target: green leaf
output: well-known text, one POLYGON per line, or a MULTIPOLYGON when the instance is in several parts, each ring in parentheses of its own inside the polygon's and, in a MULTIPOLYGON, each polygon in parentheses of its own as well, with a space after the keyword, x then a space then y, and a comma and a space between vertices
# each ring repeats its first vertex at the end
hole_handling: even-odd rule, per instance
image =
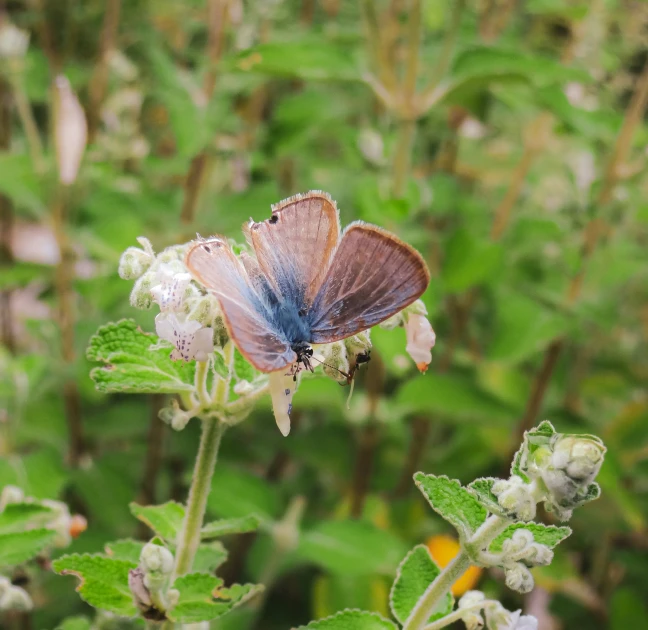
POLYGON ((568 329, 569 321, 565 316, 528 297, 508 292, 499 296, 498 309, 494 331, 488 350, 488 358, 493 361, 499 361, 516 364, 544 350, 551 341, 565 333, 568 329))
POLYGON ((300 558, 315 563, 331 572, 349 575, 366 575, 373 574, 392 575, 405 551, 402 541, 389 532, 382 530, 367 522, 355 520, 333 521, 321 523, 302 535, 297 553, 300 558))
POLYGON ((131 617, 137 614, 137 610, 133 602, 133 598, 128 585, 128 575, 130 570, 137 567, 135 563, 110 558, 97 554, 74 554, 61 557, 52 563, 54 571, 62 575, 74 575, 79 578, 80 583, 76 590, 85 602, 93 606, 123 616, 131 617))
POLYGON ((48 546, 53 540, 57 533, 47 529, 35 529, 30 531, 7 533, 0 536, 0 566, 11 566, 23 563, 31 559, 48 546))
POLYGON ((450 479, 446 476, 436 476, 419 472, 414 475, 415 484, 424 495, 434 510, 456 528, 461 538, 466 539, 472 535, 481 525, 486 520, 487 514, 486 510, 473 495, 469 493, 467 489, 462 487, 458 480, 450 479))
POLYGON ((0 514, 0 534, 23 531, 30 526, 32 527, 45 525, 54 517, 55 513, 51 508, 35 503, 15 503, 8 504, 0 514))
POLYGON ((446 244, 443 271, 443 278, 446 290, 451 293, 462 292, 473 286, 481 283, 494 275, 501 262, 503 253, 502 247, 482 239, 478 239, 465 229, 458 229, 446 244))
POLYGON ((87 358, 91 361, 106 363, 104 367, 94 368, 90 374, 98 390, 104 392, 145 393, 172 393, 192 391, 194 387, 195 362, 171 361, 169 348, 151 348, 160 341, 155 335, 144 333, 133 320, 121 320, 101 327, 91 339, 87 352, 87 358))
POLYGON ((10 198, 18 206, 24 207, 37 216, 45 215, 47 207, 38 193, 41 189, 42 177, 35 172, 29 155, 3 151, 0 155, 0 193, 10 198))
POLYGON ((510 516, 499 504, 497 496, 493 494, 492 489, 493 484, 499 479, 489 477, 487 478, 479 478, 470 483, 466 488, 479 502, 487 511, 493 514, 504 517, 510 516))
POLYGON ((495 81, 499 77, 507 78, 513 76, 517 76, 538 86, 542 86, 574 81, 589 83, 592 77, 586 72, 576 68, 564 65, 558 61, 548 57, 524 54, 518 49, 507 49, 490 46, 476 46, 462 52, 455 60, 451 73, 452 81, 454 85, 464 84, 475 79, 486 79, 495 81))
POLYGON ((514 408, 504 404, 481 390, 472 378, 458 374, 440 374, 428 373, 408 380, 398 391, 397 402, 407 413, 432 413, 455 419, 473 422, 480 420, 488 421, 492 425, 508 426, 518 415, 514 408))
POLYGON ((227 560, 228 552, 221 543, 216 541, 199 545, 193 565, 193 569, 198 572, 205 572, 210 573, 214 571, 227 560))
POLYGON ((359 80, 360 76, 352 56, 340 46, 324 41, 314 41, 310 38, 302 42, 287 42, 262 44, 244 51, 229 61, 238 71, 285 77, 291 77, 314 80, 336 79, 341 80, 359 80))
POLYGON ((233 608, 244 603, 263 590, 263 586, 250 584, 242 585, 235 584, 228 588, 222 588, 223 581, 219 578, 203 573, 193 573, 178 578, 172 586, 179 591, 178 604, 166 615, 173 621, 180 623, 195 623, 212 620, 228 612, 233 608))
POLYGON ((514 532, 520 529, 525 529, 532 532, 535 543, 543 544, 551 548, 554 547, 571 534, 572 530, 568 527, 563 526, 559 527, 551 525, 544 525, 540 523, 531 522, 529 523, 515 523, 511 525, 492 541, 489 550, 493 552, 498 552, 502 550, 503 541, 512 538, 514 532))
POLYGON ((136 565, 139 564, 140 555, 145 543, 141 541, 137 541, 130 539, 123 539, 105 544, 105 549, 108 556, 115 559, 129 562, 136 565))
POLYGON ((257 530, 262 520, 255 515, 249 515, 244 517, 218 520, 207 524, 201 529, 201 540, 208 540, 232 534, 251 532, 257 530))
POLYGON ((82 616, 75 616, 66 618, 61 625, 57 626, 56 630, 91 630, 92 625, 90 620, 86 617, 82 616))
POLYGON ((218 467, 213 479, 211 491, 208 500, 208 506, 211 513, 224 518, 239 518, 254 514, 264 521, 273 520, 279 516, 281 509, 281 504, 277 488, 264 479, 244 470, 223 465, 218 467))
POLYGON ((245 359, 238 349, 235 349, 234 358, 234 370, 238 379, 241 380, 245 380, 249 382, 253 381, 256 375, 256 371, 252 365, 245 359))
POLYGON ((167 503, 155 506, 141 506, 135 503, 129 505, 131 512, 136 518, 144 523, 154 531, 158 535, 164 539, 173 543, 175 542, 182 526, 185 515, 185 509, 183 505, 173 501, 167 503))
POLYGON ((304 630, 307 628, 313 630, 397 630, 397 626, 392 622, 384 618, 376 613, 358 610, 344 610, 330 617, 312 622, 305 626, 301 626, 296 630, 304 630))
MULTIPOLYGON (((401 624, 405 623, 419 599, 434 580, 440 574, 440 570, 432 558, 428 549, 425 545, 418 545, 409 552, 400 565, 390 593, 390 604, 393 615, 401 624)), ((454 603, 451 593, 447 593, 441 601, 428 621, 432 621, 448 614, 452 611, 454 603)))

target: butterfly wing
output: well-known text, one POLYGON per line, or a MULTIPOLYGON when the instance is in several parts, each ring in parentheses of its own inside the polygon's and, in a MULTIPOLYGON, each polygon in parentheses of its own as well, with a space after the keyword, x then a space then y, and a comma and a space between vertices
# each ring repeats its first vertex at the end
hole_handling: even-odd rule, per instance
POLYGON ((269 323, 268 310, 264 299, 254 290, 244 267, 235 255, 224 237, 214 237, 209 239, 197 241, 191 244, 186 254, 185 261, 187 267, 196 280, 216 295, 220 304, 228 330, 240 352, 260 371, 271 372, 282 369, 296 360, 296 355, 288 343, 269 323))
POLYGON ((419 298, 428 286, 429 274, 426 264, 418 252, 391 234, 375 226, 357 222, 349 225, 344 233, 331 265, 314 302, 310 313, 313 343, 329 343, 352 336, 389 318, 419 298))
POLYGON ((300 309, 309 307, 318 291, 329 267, 339 240, 339 215, 334 201, 324 192, 312 191, 305 194, 292 197, 272 206, 272 218, 259 223, 251 222, 245 227, 246 234, 254 249, 260 268, 278 293, 285 300, 294 304, 300 309))

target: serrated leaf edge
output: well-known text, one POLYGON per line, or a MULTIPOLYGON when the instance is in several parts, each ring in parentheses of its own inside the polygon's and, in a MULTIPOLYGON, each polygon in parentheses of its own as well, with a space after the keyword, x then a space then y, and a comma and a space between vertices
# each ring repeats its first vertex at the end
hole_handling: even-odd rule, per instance
POLYGON ((361 613, 372 617, 382 622, 390 623, 393 626, 394 630, 398 630, 398 628, 394 622, 385 618, 378 613, 355 608, 346 608, 332 615, 319 619, 311 621, 308 625, 295 628, 292 630, 306 630, 309 628, 316 628, 312 624, 335 619, 336 617, 340 617, 347 613, 361 613))

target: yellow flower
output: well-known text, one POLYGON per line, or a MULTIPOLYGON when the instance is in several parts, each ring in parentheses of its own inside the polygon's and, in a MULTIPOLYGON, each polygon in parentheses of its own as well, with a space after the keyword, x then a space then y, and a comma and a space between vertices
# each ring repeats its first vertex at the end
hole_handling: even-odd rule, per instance
MULTIPOLYGON (((460 552, 460 545, 454 538, 448 535, 441 534, 430 537, 426 543, 431 555, 440 568, 444 568, 460 552)), ((452 587, 451 591, 454 596, 458 597, 462 595, 466 592, 473 589, 479 580, 482 572, 481 568, 472 565, 463 576, 458 579, 452 587)))

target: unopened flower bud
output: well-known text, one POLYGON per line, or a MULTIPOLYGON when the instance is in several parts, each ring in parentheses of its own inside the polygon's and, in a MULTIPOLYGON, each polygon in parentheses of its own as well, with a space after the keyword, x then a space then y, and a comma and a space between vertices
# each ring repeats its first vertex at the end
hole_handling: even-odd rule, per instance
MULTIPOLYGON (((190 308, 188 312, 188 319, 197 321, 204 326, 212 326, 216 318, 221 315, 218 302, 216 298, 211 294, 203 295, 198 294, 192 297, 190 296, 186 298, 188 304, 190 308)), ((189 285, 192 289, 198 290, 193 284, 189 285)), ((215 332, 215 339, 218 339, 218 337, 215 332)))
POLYGON ((536 516, 536 502, 531 485, 524 482, 520 477, 514 475, 508 480, 499 480, 494 483, 492 487, 492 491, 498 498, 498 503, 508 515, 523 521, 530 521, 536 516))
POLYGON ((159 411, 158 416, 162 421, 171 426, 174 430, 179 431, 185 428, 187 424, 192 417, 192 414, 184 411, 179 407, 177 400, 172 399, 169 406, 164 407, 159 411))
POLYGON ((154 259, 151 255, 141 249, 134 247, 128 247, 120 258, 118 270, 119 275, 122 279, 129 280, 137 279, 149 269, 154 259))
POLYGON ((514 531, 512 537, 503 541, 502 548, 504 555, 516 555, 525 549, 535 541, 533 535, 528 529, 519 529, 514 531))
POLYGON ((72 521, 68 506, 64 503, 60 501, 45 499, 41 504, 51 509, 55 515, 53 519, 48 523, 47 528, 56 532, 56 535, 53 541, 53 545, 58 548, 62 548, 68 546, 72 541, 71 529, 72 521))
POLYGON ((0 611, 30 611, 33 607, 33 603, 28 593, 20 587, 11 585, 3 591, 0 597, 0 611))
POLYGON ((518 561, 510 565, 505 567, 505 582, 508 588, 521 593, 528 593, 534 588, 534 579, 528 568, 518 561))
POLYGON ((403 310, 384 321, 379 324, 380 328, 387 330, 392 330, 399 326, 403 324, 404 320, 403 310))
POLYGON ((137 280, 130 295, 130 304, 134 307, 141 310, 148 310, 151 306, 153 302, 153 296, 151 292, 152 287, 156 284, 156 273, 153 271, 148 271, 137 280))
MULTIPOLYGON (((478 605, 485 600, 484 592, 473 590, 466 592, 461 598, 458 603, 458 610, 467 609, 471 609, 478 605)), ((484 618, 478 610, 468 610, 461 616, 467 630, 480 630, 484 625, 484 618)))
POLYGON ((583 485, 588 485, 595 479, 602 465, 606 449, 602 442, 593 436, 566 436, 557 440, 554 446, 552 461, 552 465, 556 468, 564 470, 570 479, 583 485))
POLYGON ((405 322, 405 327, 407 339, 407 343, 406 350, 416 364, 419 371, 425 372, 432 359, 431 350, 435 344, 436 336, 426 316, 418 314, 409 314, 405 322))
POLYGON ((356 356, 359 354, 366 354, 370 352, 372 348, 372 345, 370 337, 370 329, 369 329, 344 340, 348 357, 356 356))
POLYGON ((333 343, 327 344, 321 348, 323 359, 323 372, 329 377, 338 381, 345 381, 350 368, 347 354, 346 347, 343 341, 339 341, 333 343))
POLYGON ((239 396, 244 396, 250 393, 254 390, 254 386, 250 382, 246 380, 241 380, 235 384, 233 389, 235 394, 239 396))
POLYGON ((147 543, 143 548, 140 557, 140 567, 147 573, 153 572, 166 575, 172 572, 174 565, 174 558, 172 553, 165 547, 152 543, 147 543))
POLYGON ((128 584, 136 606, 143 610, 147 610, 152 606, 152 602, 150 593, 144 582, 145 573, 139 566, 135 569, 130 569, 128 576, 128 584))

